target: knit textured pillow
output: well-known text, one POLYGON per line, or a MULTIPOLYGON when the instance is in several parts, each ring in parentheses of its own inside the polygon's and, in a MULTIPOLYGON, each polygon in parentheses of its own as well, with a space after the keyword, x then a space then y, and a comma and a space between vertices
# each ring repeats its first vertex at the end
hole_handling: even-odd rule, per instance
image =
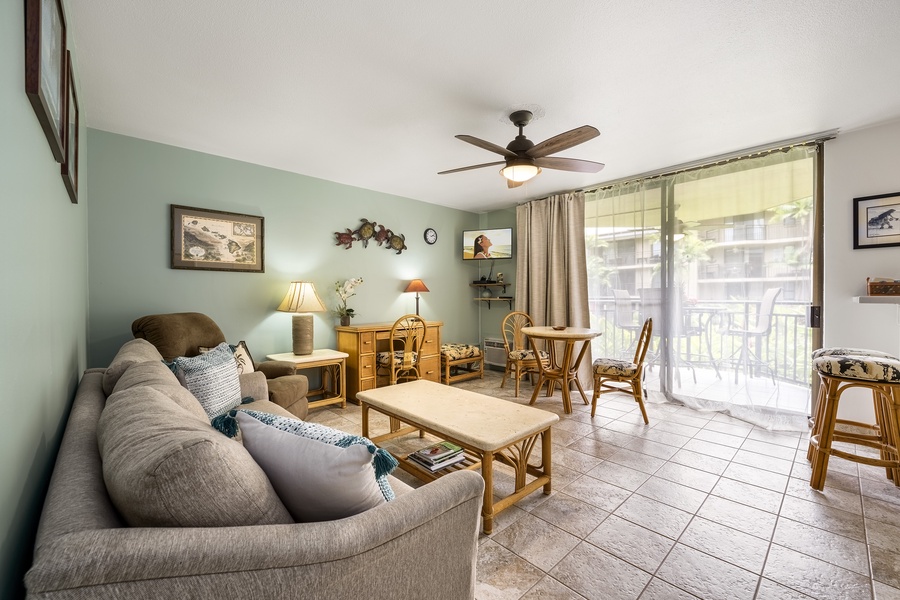
POLYGON ((375 480, 383 496, 385 501, 391 501, 396 497, 386 477, 398 466, 397 460, 386 450, 379 448, 367 438, 349 434, 339 430, 323 425, 252 410, 241 410, 240 412, 251 416, 265 424, 288 433, 341 448, 347 448, 352 445, 361 445, 365 447, 371 456, 371 463, 374 468, 375 480))
POLYGON ((230 346, 223 342, 208 352, 194 357, 176 357, 172 362, 179 379, 183 379, 185 387, 196 397, 211 420, 226 413, 241 404, 241 392, 238 371, 233 352, 230 346))

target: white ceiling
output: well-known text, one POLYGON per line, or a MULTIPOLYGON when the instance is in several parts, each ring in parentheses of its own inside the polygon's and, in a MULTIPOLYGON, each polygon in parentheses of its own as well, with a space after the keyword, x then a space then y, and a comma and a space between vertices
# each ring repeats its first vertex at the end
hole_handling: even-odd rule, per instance
POLYGON ((716 155, 835 128, 845 131, 900 118, 900 0, 456 0, 437 2, 405 0, 153 0, 137 1, 69 0, 65 2, 83 119, 89 127, 165 143, 432 203, 477 212, 512 206, 531 199, 716 155), (535 143, 586 123, 600 129, 601 136, 558 155, 606 163, 598 175, 546 170, 521 188, 508 190, 496 167, 438 176, 437 171, 498 160, 499 156, 453 138, 465 133, 505 146, 517 133, 506 117, 514 108, 532 108, 541 115, 524 132, 535 143))

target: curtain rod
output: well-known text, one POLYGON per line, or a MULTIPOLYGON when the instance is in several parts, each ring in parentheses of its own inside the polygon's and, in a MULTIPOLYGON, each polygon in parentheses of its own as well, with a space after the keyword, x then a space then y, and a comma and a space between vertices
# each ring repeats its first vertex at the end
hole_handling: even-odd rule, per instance
POLYGON ((621 178, 586 188, 575 189, 563 193, 581 192, 588 193, 610 188, 620 184, 663 177, 743 159, 758 155, 780 151, 784 151, 796 146, 817 144, 837 137, 839 129, 833 129, 818 133, 780 141, 733 152, 688 162, 647 172, 637 175, 621 178))

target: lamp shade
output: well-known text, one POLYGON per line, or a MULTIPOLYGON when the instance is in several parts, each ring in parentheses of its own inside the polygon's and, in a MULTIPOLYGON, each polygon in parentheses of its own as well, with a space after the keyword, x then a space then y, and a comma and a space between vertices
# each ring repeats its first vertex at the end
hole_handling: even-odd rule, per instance
POLYGON ((290 287, 286 295, 277 309, 279 311, 300 313, 325 311, 326 309, 318 295, 312 282, 297 281, 291 282, 290 287))
MULTIPOLYGON (((288 292, 276 310, 280 311, 298 313, 322 312, 326 309, 317 294, 315 287, 311 282, 296 281, 291 283, 288 292)), ((292 320, 292 331, 293 353, 297 355, 310 355, 313 350, 313 317, 309 314, 295 314, 292 320)))
POLYGON ((421 279, 415 279, 410 282, 404 292, 429 292, 429 290, 421 279))

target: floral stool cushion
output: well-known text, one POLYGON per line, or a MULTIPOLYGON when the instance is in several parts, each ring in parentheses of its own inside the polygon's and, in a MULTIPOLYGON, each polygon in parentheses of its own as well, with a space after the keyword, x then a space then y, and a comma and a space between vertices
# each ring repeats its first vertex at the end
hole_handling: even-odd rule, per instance
MULTIPOLYGON (((402 350, 392 352, 379 352, 376 358, 378 366, 385 366, 383 367, 391 366, 391 358, 393 354, 393 364, 402 364, 404 355, 402 350)), ((417 353, 411 353, 413 363, 415 363, 417 358, 417 353)))
POLYGON ((813 366, 819 373, 844 378, 889 383, 900 383, 900 360, 884 357, 857 355, 824 355, 813 360, 813 366))
POLYGON ((607 358, 602 358, 593 361, 593 371, 594 375, 618 376, 632 377, 637 373, 638 365, 629 361, 607 358))
POLYGON ((874 350, 855 348, 832 347, 828 348, 821 348, 813 352, 811 357, 813 360, 822 356, 832 356, 849 355, 875 357, 898 359, 894 356, 880 351, 874 350))
MULTIPOLYGON (((535 356, 533 350, 524 349, 509 351, 509 358, 515 360, 534 360, 535 356)), ((548 352, 541 350, 540 352, 540 356, 542 360, 549 360, 550 356, 548 352)))
POLYGON ((454 343, 446 343, 441 345, 441 353, 442 357, 451 360, 458 360, 477 357, 481 355, 481 350, 478 346, 474 345, 454 343))

